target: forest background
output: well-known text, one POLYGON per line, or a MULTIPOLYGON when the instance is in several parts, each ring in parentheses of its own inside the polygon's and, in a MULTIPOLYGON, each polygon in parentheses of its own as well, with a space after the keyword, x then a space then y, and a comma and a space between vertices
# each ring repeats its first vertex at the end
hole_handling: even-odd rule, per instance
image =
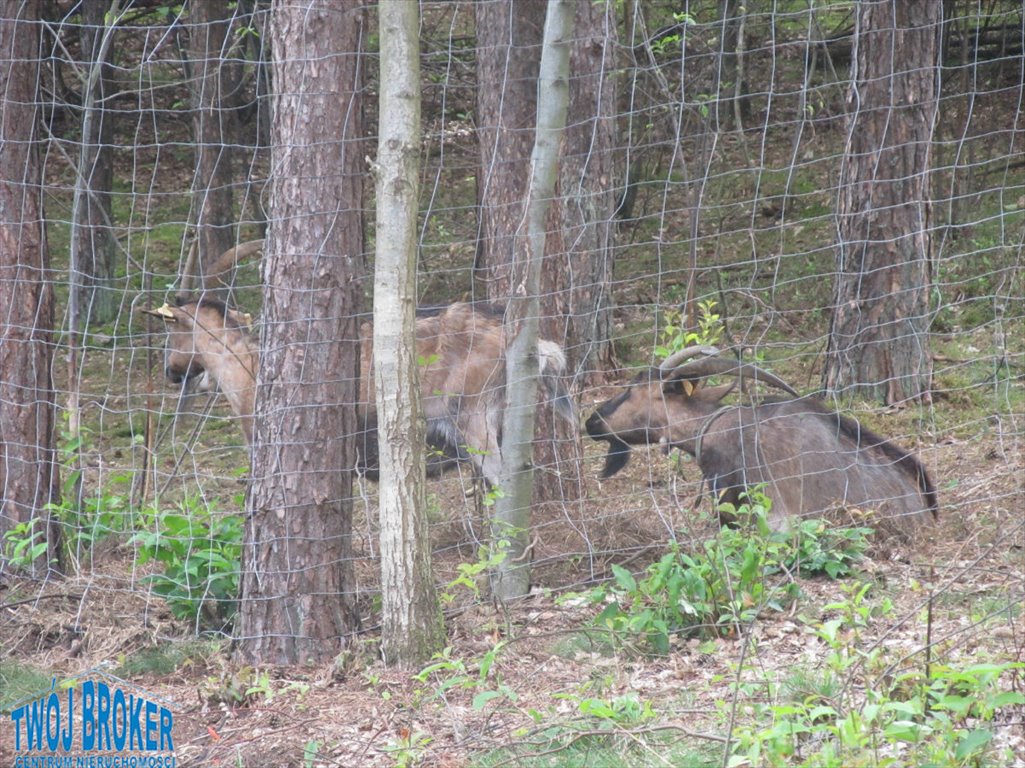
MULTIPOLYGON (((503 499, 475 497, 465 472, 426 484, 423 501, 434 579, 447 614, 443 656, 402 673, 376 662, 381 597, 377 486, 354 475, 344 409, 309 410, 314 401, 352 405, 358 323, 371 315, 377 239, 375 178, 384 21, 394 4, 93 2, 10 3, 0 20, 4 82, 0 379, 3 449, 0 707, 112 662, 119 676, 178 703, 181 759, 259 765, 271 751, 285 764, 747 764, 825 760, 829 749, 872 766, 890 759, 1013 764, 1022 751, 1023 425, 1025 195, 1023 9, 1015 2, 572 2, 566 121, 546 224, 536 321, 567 350, 570 388, 583 415, 631 375, 692 335, 739 351, 920 455, 941 491, 936 529, 911 541, 872 539, 855 572, 842 580, 797 577, 770 564, 777 543, 765 539, 758 579, 726 588, 729 597, 708 626, 658 614, 665 592, 649 568, 695 557, 716 541, 721 563, 738 544, 717 528, 692 463, 654 449, 622 476, 599 482, 601 448, 541 417, 539 430, 557 441, 538 456, 529 527, 519 531, 530 565, 531 599, 494 609, 483 576, 497 564, 489 508, 503 499), (169 389, 162 376, 163 327, 135 310, 205 287, 253 315, 268 370, 303 372, 301 396, 265 404, 311 415, 296 441, 266 432, 250 454, 222 402, 169 389), (243 512, 290 510, 280 542, 318 541, 277 571, 283 592, 323 599, 330 626, 308 643, 272 643, 290 614, 273 604, 255 625, 237 602, 245 577, 243 512), (233 246, 266 237, 263 257, 240 264, 229 291, 207 284, 212 264, 233 246), (290 469, 287 483, 265 471, 276 462, 290 469), (316 350, 337 343, 344 364, 316 350)), ((419 3, 418 43, 422 99, 415 302, 515 299, 538 102, 545 18, 554 2, 419 3)))

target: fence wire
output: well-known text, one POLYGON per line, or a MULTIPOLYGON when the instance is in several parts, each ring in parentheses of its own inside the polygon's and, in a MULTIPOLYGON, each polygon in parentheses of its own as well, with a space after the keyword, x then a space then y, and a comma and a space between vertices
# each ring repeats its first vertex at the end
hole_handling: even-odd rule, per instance
MULTIPOLYGON (((937 487, 939 519, 919 533, 877 541, 871 578, 925 590, 891 624, 916 623, 928 595, 942 596, 946 611, 931 640, 945 664, 985 644, 997 658, 1022 660, 1021 630, 1025 416, 1025 17, 1019 2, 945 3, 937 54, 936 121, 929 129, 930 168, 908 168, 901 184, 926 174, 929 199, 921 202, 925 271, 923 358, 930 369, 927 396, 898 404, 822 390, 843 273, 839 249, 851 154, 852 67, 857 60, 858 3, 667 2, 602 4, 578 15, 570 87, 570 116, 546 256, 541 335, 564 347, 568 365, 564 381, 582 421, 639 374, 688 342, 711 343, 775 373, 801 394, 812 394, 920 458, 937 487)), ((53 357, 62 491, 55 515, 61 529, 66 591, 78 598, 55 639, 20 608, 3 606, 4 661, 41 651, 52 665, 68 664, 64 649, 89 634, 91 660, 118 653, 80 618, 137 626, 137 636, 116 641, 135 647, 172 632, 230 635, 238 571, 206 579, 164 569, 204 548, 238 559, 250 457, 244 434, 224 395, 165 380, 165 324, 138 311, 196 291, 221 250, 265 237, 277 224, 269 193, 275 155, 270 3, 242 2, 222 8, 129 3, 89 22, 85 4, 52 3, 40 25, 42 67, 36 89, 42 173, 49 270, 44 278, 56 298, 53 357), (205 607, 176 612, 184 597, 205 607)), ((417 302, 423 307, 498 300, 492 216, 517 215, 523 194, 493 191, 515 177, 508 160, 481 147, 532 130, 532 115, 488 125, 482 98, 515 92, 537 51, 544 3, 519 16, 510 34, 518 41, 484 68, 475 17, 485 3, 424 1, 422 8, 423 125, 417 302)), ((546 489, 533 509, 530 557, 538 590, 582 590, 610 579, 614 565, 638 571, 662 556, 669 541, 695 552, 720 529, 695 459, 666 443, 635 447, 623 472, 601 479, 607 446, 572 426, 535 468, 546 489)), ((450 585, 489 542, 488 516, 495 489, 482 488, 470 460, 427 482, 436 581, 450 585)), ((375 627, 379 572, 375 480, 359 476, 352 500, 356 600, 367 627, 375 627)), ((260 339, 264 252, 232 267, 231 289, 217 294, 246 316, 238 331, 260 339)), ((356 150, 371 159, 376 145, 376 10, 367 7, 360 66, 363 137, 356 150)), ((364 182, 363 321, 371 321, 374 185, 368 164, 364 182)), ((884 234, 867 247, 898 254, 896 240, 884 234)), ((10 594, 44 596, 53 583, 45 580, 10 594)), ((8 557, 19 539, 12 520, 4 520, 8 557)), ((895 104, 889 136, 901 136, 902 104, 895 104)), ((467 592, 457 600, 467 611, 477 597, 467 592)), ((880 304, 902 302, 901 285, 880 304)))

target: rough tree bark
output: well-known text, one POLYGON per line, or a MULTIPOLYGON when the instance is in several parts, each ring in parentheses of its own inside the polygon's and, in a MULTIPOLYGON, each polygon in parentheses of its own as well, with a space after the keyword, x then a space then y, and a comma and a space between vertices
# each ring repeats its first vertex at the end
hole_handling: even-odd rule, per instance
POLYGON ((47 542, 47 555, 31 565, 40 574, 59 556, 59 531, 57 520, 44 510, 47 503, 59 501, 59 479, 55 451, 55 395, 52 379, 53 337, 53 298, 49 283, 49 259, 44 231, 42 176, 37 144, 42 102, 38 89, 40 66, 41 1, 31 0, 19 4, 16 13, 4 14, 0 21, 0 93, 4 93, 3 118, 0 122, 0 325, 0 537, 17 524, 36 520, 47 542))
POLYGON ((515 290, 510 298, 505 320, 507 339, 506 407, 502 423, 502 461, 499 484, 506 493, 497 500, 493 525, 494 539, 508 541, 506 556, 491 575, 493 595, 502 601, 528 594, 530 574, 528 550, 531 500, 533 488, 533 451, 538 368, 537 345, 539 333, 539 297, 546 236, 546 219, 556 186, 560 145, 565 127, 569 98, 569 52, 575 0, 549 0, 538 83, 537 130, 531 159, 524 222, 516 237, 510 275, 515 290))
POLYGON ((548 236, 542 283, 549 288, 542 300, 545 311, 540 330, 550 338, 565 339, 567 364, 579 389, 594 382, 594 373, 612 366, 612 274, 614 221, 617 200, 612 162, 616 131, 616 93, 615 76, 616 20, 614 3, 576 3, 570 64, 570 102, 564 146, 560 160, 558 196, 552 201, 560 226, 548 236))
POLYGON ((233 207, 233 183, 231 146, 239 142, 239 127, 232 96, 238 84, 237 67, 229 65, 225 58, 231 45, 229 35, 235 10, 228 3, 210 2, 194 2, 189 4, 188 37, 188 54, 195 163, 192 187, 194 224, 196 232, 198 257, 195 261, 200 276, 199 285, 207 284, 202 278, 213 261, 235 244, 235 217, 233 207))
POLYGON ((118 295, 113 288, 116 246, 111 220, 111 195, 113 179, 112 151, 114 119, 106 100, 112 93, 113 38, 116 26, 105 17, 108 12, 115 16, 120 13, 121 2, 107 0, 85 0, 81 7, 82 21, 79 36, 82 55, 82 96, 81 137, 76 185, 73 205, 72 268, 71 273, 75 322, 82 328, 93 322, 106 322, 113 319, 118 305, 118 295))
POLYGON ((347 636, 357 628, 351 534, 352 499, 359 374, 359 318, 363 274, 362 195, 365 149, 362 139, 362 46, 364 39, 364 4, 358 0, 311 0, 275 5, 271 23, 274 95, 270 224, 263 265, 264 300, 252 459, 252 479, 248 496, 242 596, 237 645, 239 658, 247 662, 294 664, 331 658, 347 644, 347 636))
POLYGON ((616 13, 614 2, 588 2, 575 4, 574 34, 570 57, 569 109, 556 200, 559 224, 557 232, 561 247, 547 247, 544 282, 555 290, 541 298, 545 309, 542 330, 549 338, 565 340, 568 368, 581 388, 593 382, 592 372, 609 368, 614 361, 611 341, 613 241, 617 191, 612 160, 616 131, 617 90, 615 85, 616 13))
POLYGON ((479 233, 474 271, 475 295, 502 302, 513 294, 512 269, 515 236, 522 223, 524 212, 524 199, 529 176, 529 161, 534 142, 540 50, 546 5, 545 0, 491 0, 476 4, 478 141, 481 155, 481 171, 478 177, 479 233))
MULTIPOLYGON (((601 380, 601 373, 615 363, 611 339, 613 252, 617 195, 613 159, 617 102, 615 79, 616 23, 614 2, 577 2, 574 7, 573 36, 570 54, 570 79, 568 117, 545 246, 542 283, 546 287, 540 297, 542 336, 563 342, 574 393, 601 380)), ((578 427, 554 416, 550 407, 537 411, 537 436, 554 436, 554 440, 539 440, 535 460, 544 473, 535 479, 539 499, 570 503, 585 497, 585 483, 581 475, 583 452, 578 427)))
POLYGON ((838 271, 833 314, 823 379, 826 390, 881 399, 886 404, 929 398, 931 359, 928 346, 931 239, 930 165, 938 95, 938 58, 942 11, 942 3, 896 3, 891 0, 863 0, 858 7, 852 85, 849 94, 848 144, 842 169, 838 233, 838 271))
POLYGON ((379 5, 381 82, 377 163, 375 287, 374 292, 374 364, 378 421, 380 474, 379 491, 382 609, 382 654, 388 664, 420 665, 444 646, 444 625, 433 578, 425 485, 425 425, 421 406, 415 333, 417 236, 421 136, 420 129, 419 6, 415 3, 393 3, 379 5))

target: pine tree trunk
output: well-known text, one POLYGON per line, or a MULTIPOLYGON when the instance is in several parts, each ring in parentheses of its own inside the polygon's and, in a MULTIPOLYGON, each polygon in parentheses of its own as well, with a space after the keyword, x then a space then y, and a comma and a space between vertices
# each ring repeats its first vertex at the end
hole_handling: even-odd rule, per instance
POLYGON ((855 69, 849 99, 849 141, 842 172, 839 208, 838 276, 823 386, 830 391, 865 395, 890 404, 929 397, 931 362, 928 343, 931 241, 930 228, 930 186, 931 144, 936 115, 938 86, 938 54, 942 3, 894 3, 890 0, 864 0, 859 4, 855 46, 855 69))
POLYGON ((4 93, 3 119, 0 123, 0 290, 0 432, 0 536, 18 524, 38 520, 33 530, 42 532, 47 545, 46 556, 32 563, 28 570, 39 576, 58 558, 60 536, 57 520, 44 510, 47 503, 59 501, 59 479, 55 451, 55 394, 52 381, 53 326, 53 298, 49 283, 49 259, 43 227, 42 180, 37 128, 40 122, 40 1, 30 0, 19 5, 18 13, 0 18, 0 50, 5 51, 0 67, 0 92, 4 93))
POLYGON ((544 284, 553 288, 542 296, 543 314, 542 331, 549 339, 565 340, 568 368, 579 388, 594 382, 593 373, 611 366, 613 359, 611 339, 612 294, 611 290, 616 200, 615 172, 612 162, 616 131, 617 90, 615 83, 616 29, 614 4, 588 2, 575 5, 574 38, 570 56, 570 101, 564 145, 559 172, 558 217, 550 237, 557 232, 562 247, 547 246, 544 284))
POLYGON ((86 0, 82 5, 82 24, 80 34, 80 48, 87 78, 83 86, 81 145, 78 161, 79 169, 73 211, 73 261, 76 267, 71 271, 80 328, 94 322, 107 322, 115 316, 119 299, 114 287, 116 243, 112 229, 111 196, 113 177, 112 156, 114 117, 106 99, 112 95, 111 78, 115 28, 105 17, 111 6, 110 0, 86 0))
MULTIPOLYGON (((218 256, 235 245, 235 217, 233 207, 232 146, 238 143, 238 119, 227 95, 234 89, 230 74, 232 70, 224 60, 228 47, 233 11, 227 3, 199 2, 189 4, 189 57, 195 168, 192 187, 194 221, 198 246, 197 266, 203 276, 218 256)), ((208 281, 200 280, 200 286, 208 281)))
POLYGON ((271 25, 274 60, 274 111, 272 139, 271 221, 265 250, 263 319, 250 490, 248 500, 238 655, 245 662, 291 664, 322 661, 337 655, 359 623, 355 605, 351 527, 360 362, 359 333, 363 272, 362 197, 365 149, 362 139, 362 47, 365 31, 362 3, 357 0, 276 5, 271 25))
POLYGON ((511 275, 515 235, 522 225, 537 107, 537 81, 546 4, 545 0, 499 0, 476 4, 478 138, 481 156, 481 169, 478 179, 478 197, 480 205, 479 234, 474 277, 477 297, 503 302, 515 293, 511 275))

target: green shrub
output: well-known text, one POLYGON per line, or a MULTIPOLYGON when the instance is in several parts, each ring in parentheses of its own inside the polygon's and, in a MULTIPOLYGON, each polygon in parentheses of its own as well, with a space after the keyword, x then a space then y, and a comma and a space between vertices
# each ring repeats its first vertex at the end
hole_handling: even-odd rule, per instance
POLYGON ((242 516, 217 514, 204 504, 191 500, 180 503, 177 511, 152 512, 148 530, 137 533, 132 540, 138 547, 140 564, 155 561, 163 564, 163 571, 146 577, 155 593, 165 598, 172 612, 177 618, 189 620, 201 628, 220 629, 232 619, 237 609, 243 532, 242 516))
POLYGON ((662 325, 659 335, 659 343, 654 350, 657 357, 663 359, 691 345, 715 345, 721 342, 724 332, 724 327, 719 314, 715 312, 717 302, 711 299, 698 302, 697 330, 688 331, 686 327, 686 319, 680 310, 666 310, 663 314, 662 325))
POLYGON ((894 681, 900 685, 886 690, 866 689, 863 704, 843 707, 836 702, 813 694, 802 701, 766 706, 756 713, 758 722, 769 721, 771 725, 742 727, 735 730, 734 752, 728 766, 871 766, 912 765, 939 768, 992 765, 1011 755, 996 745, 993 722, 1002 710, 1020 707, 1025 701, 1025 695, 996 684, 1002 675, 1020 675, 1021 663, 975 664, 959 671, 944 666, 934 670, 927 681, 918 672, 902 676, 894 681))
POLYGON ((671 542, 666 553, 637 577, 621 566, 612 565, 613 579, 588 593, 590 603, 603 606, 593 623, 610 631, 615 642, 629 644, 639 639, 657 654, 667 654, 672 636, 682 633, 723 634, 753 620, 763 609, 779 610, 797 594, 793 580, 782 576, 800 570, 804 575, 822 573, 832 578, 846 575, 867 549, 868 528, 834 529, 826 520, 806 519, 789 531, 771 531, 766 520, 772 502, 759 492, 753 492, 741 507, 722 509, 741 523, 737 528, 723 527, 717 537, 705 542, 699 552, 685 553, 677 542, 671 542))

